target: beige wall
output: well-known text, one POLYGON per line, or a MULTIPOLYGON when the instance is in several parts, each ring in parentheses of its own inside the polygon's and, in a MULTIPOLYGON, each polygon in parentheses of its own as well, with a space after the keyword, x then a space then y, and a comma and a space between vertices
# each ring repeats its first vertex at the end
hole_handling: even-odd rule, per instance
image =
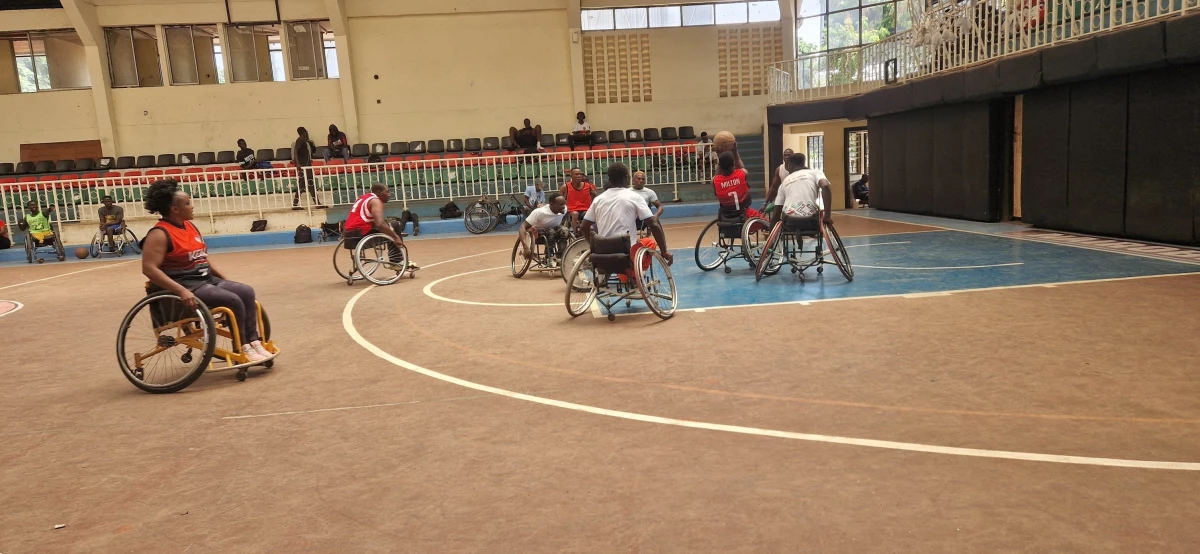
POLYGON ((12 41, 8 40, 0 40, 0 94, 14 94, 20 92, 20 84, 16 66, 12 41))
POLYGON ((52 88, 85 88, 90 86, 90 76, 85 51, 81 42, 52 37, 46 37, 44 41, 52 88))
POLYGON ((14 10, 0 12, 0 32, 37 30, 66 29, 74 28, 64 9, 37 9, 35 10, 14 10))
POLYGON ((331 123, 343 125, 339 87, 336 79, 294 82, 242 83, 218 86, 194 86, 112 89, 120 155, 127 155, 234 150, 237 138, 245 138, 254 149, 289 147, 294 140, 296 126, 306 126, 315 141, 324 135, 323 130, 331 123))
POLYGON ((573 113, 566 11, 545 11, 393 17, 350 18, 349 23, 353 71, 360 122, 360 142, 372 142, 502 136, 527 117, 543 125, 546 132, 569 132, 573 113), (520 37, 520 50, 514 40, 520 37), (425 55, 406 55, 418 51, 425 55))
POLYGON ((587 104, 588 120, 596 130, 678 126, 692 125, 698 134, 703 130, 713 133, 725 129, 736 134, 761 133, 767 101, 766 96, 720 98, 717 50, 717 26, 693 27, 650 30, 651 70, 653 101, 648 103, 587 104))
MULTIPOLYGON (((210 24, 226 21, 225 3, 220 0, 139 2, 135 0, 105 0, 95 2, 98 22, 102 26, 152 25, 157 24, 210 24)), ((235 22, 275 21, 274 2, 270 0, 258 1, 230 0, 230 14, 235 22)), ((327 16, 323 0, 280 0, 280 14, 284 20, 321 19, 327 16)))
POLYGON ((20 159, 20 144, 28 143, 99 140, 94 105, 90 90, 64 90, 8 95, 0 99, 6 123, 0 127, 0 161, 16 161, 20 159))
POLYGON ((835 121, 796 125, 788 125, 784 127, 783 143, 785 148, 789 148, 796 152, 807 154, 807 146, 801 139, 802 133, 822 133, 824 138, 824 148, 823 171, 831 185, 833 208, 837 210, 844 209, 846 196, 845 151, 845 129, 855 127, 866 127, 866 121, 839 120, 835 121))

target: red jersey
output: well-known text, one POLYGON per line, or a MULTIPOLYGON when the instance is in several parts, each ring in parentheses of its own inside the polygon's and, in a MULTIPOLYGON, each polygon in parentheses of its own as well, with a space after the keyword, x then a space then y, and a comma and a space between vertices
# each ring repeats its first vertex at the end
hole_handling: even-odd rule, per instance
POLYGON ((740 209, 749 205, 751 200, 746 171, 742 169, 736 169, 730 176, 718 174, 713 179, 714 190, 720 204, 724 208, 740 209))
POLYGON ((160 266, 161 270, 169 277, 174 280, 179 281, 184 279, 195 280, 207 279, 209 275, 209 265, 206 246, 200 233, 190 221, 185 221, 182 228, 164 220, 160 220, 153 229, 162 229, 168 235, 169 247, 160 266))
POLYGON ((586 212, 590 207, 592 203, 592 191, 595 191, 595 187, 592 183, 584 181, 581 189, 575 189, 572 183, 567 183, 567 210, 573 212, 586 212))
POLYGON ((373 228, 373 216, 369 210, 369 200, 379 198, 373 193, 368 193, 359 197, 352 206, 347 218, 344 229, 347 231, 359 231, 364 235, 369 234, 373 228))

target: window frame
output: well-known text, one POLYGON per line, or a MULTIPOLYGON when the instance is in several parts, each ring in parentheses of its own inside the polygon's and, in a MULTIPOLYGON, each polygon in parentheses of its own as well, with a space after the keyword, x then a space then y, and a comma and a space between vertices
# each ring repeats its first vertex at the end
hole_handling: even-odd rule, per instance
POLYGON ((137 25, 127 26, 104 27, 106 50, 109 62, 110 88, 148 88, 165 86, 167 77, 163 75, 157 35, 157 26, 137 25), (113 68, 112 55, 112 49, 108 43, 108 31, 124 31, 128 33, 134 73, 136 84, 128 85, 121 85, 115 84, 116 80, 113 68), (159 80, 157 84, 144 86, 141 82, 141 72, 137 62, 136 42, 134 38, 134 32, 145 29, 155 29, 154 37, 155 43, 155 55, 156 65, 159 69, 159 80))
POLYGON ((285 26, 281 35, 281 48, 286 46, 287 55, 283 56, 285 80, 298 81, 306 81, 328 79, 328 74, 325 57, 326 53, 326 47, 324 43, 324 35, 332 30, 325 27, 330 24, 329 20, 297 20, 295 21, 285 21, 281 25, 285 26), (294 25, 307 25, 314 68, 314 76, 297 77, 297 68, 292 65, 296 63, 297 44, 293 44, 292 35, 297 34, 294 30, 294 25), (317 32, 313 32, 315 27, 317 32))
MULTIPOLYGON (((750 8, 751 0, 739 0, 732 2, 678 3, 668 4, 651 4, 624 6, 585 8, 580 10, 580 27, 583 32, 597 32, 711 26, 752 25, 775 23, 782 22, 782 10, 776 19, 751 21, 750 16, 750 8), (628 10, 642 10, 646 24, 641 26, 619 26, 618 21, 618 12, 628 10), (743 16, 743 20, 730 22, 719 22, 717 16, 717 6, 741 5, 743 16), (653 25, 649 10, 674 9, 678 19, 678 24, 653 25), (708 15, 707 21, 702 23, 689 23, 684 11, 706 10, 708 15), (590 24, 589 15, 606 13, 607 12, 606 24, 590 24)), ((768 3, 764 0, 755 0, 755 3, 768 3)), ((886 2, 898 0, 875 0, 886 2)))

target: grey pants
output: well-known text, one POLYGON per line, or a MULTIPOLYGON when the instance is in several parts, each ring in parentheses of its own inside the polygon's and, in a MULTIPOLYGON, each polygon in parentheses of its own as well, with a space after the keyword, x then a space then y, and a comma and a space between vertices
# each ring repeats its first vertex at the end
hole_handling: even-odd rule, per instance
POLYGON ((204 284, 194 290, 193 294, 202 301, 211 309, 219 307, 227 308, 233 311, 244 345, 260 339, 257 323, 257 313, 254 290, 248 285, 232 281, 221 280, 217 282, 204 284))

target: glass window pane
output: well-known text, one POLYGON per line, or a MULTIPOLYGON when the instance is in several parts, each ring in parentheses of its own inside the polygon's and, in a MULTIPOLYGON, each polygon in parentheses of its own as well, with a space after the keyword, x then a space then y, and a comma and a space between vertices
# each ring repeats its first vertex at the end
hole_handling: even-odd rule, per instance
POLYGON ((318 50, 321 44, 319 35, 320 31, 316 24, 309 22, 289 22, 284 25, 288 34, 291 71, 292 80, 313 79, 323 77, 323 54, 319 55, 318 50))
POLYGON ((219 45, 214 42, 214 60, 215 70, 217 74, 218 83, 223 84, 227 83, 227 82, 224 64, 224 55, 221 53, 219 45))
POLYGON ((191 27, 166 27, 164 31, 167 43, 167 50, 172 84, 198 84, 199 82, 195 52, 195 45, 191 27))
POLYGON ((582 26, 582 30, 586 31, 597 30, 613 30, 615 24, 614 19, 613 10, 609 9, 601 10, 581 10, 582 26))
POLYGON ((16 58, 16 64, 19 78, 20 92, 37 92, 37 79, 32 56, 20 56, 16 58))
MULTIPOLYGON (((257 82, 270 79, 264 79, 260 71, 259 56, 267 57, 267 36, 272 33, 267 29, 262 29, 259 33, 254 26, 228 26, 226 32, 233 82, 257 82)), ((261 64, 264 68, 268 65, 267 60, 263 59, 261 64)))
POLYGON ((890 3, 880 6, 867 7, 862 10, 862 44, 870 44, 885 39, 895 33, 895 4, 890 3))
POLYGON ((747 4, 744 2, 734 2, 730 3, 720 3, 715 5, 716 24, 720 25, 729 24, 743 24, 747 22, 747 4))
POLYGON ((859 0, 828 0, 828 8, 830 12, 835 12, 859 6, 859 0))
POLYGON ((856 9, 828 15, 828 41, 830 49, 836 49, 859 45, 860 11, 856 9))
POLYGON ((340 78, 340 73, 336 51, 336 45, 334 40, 325 40, 325 59, 328 78, 340 78))
POLYGON ((826 13, 827 4, 826 0, 796 0, 797 5, 796 10, 796 15, 806 17, 826 13))
POLYGON ((909 3, 902 1, 896 4, 897 8, 897 19, 896 32, 902 32, 912 28, 912 20, 909 3))
POLYGON ((688 26, 711 25, 715 23, 714 8, 712 5, 684 5, 682 8, 682 22, 684 26, 688 26))
POLYGON ((749 14, 748 21, 752 23, 757 22, 780 21, 780 9, 778 1, 757 1, 748 3, 748 10, 749 14))
POLYGON ((650 28, 679 27, 682 23, 680 6, 667 6, 665 7, 653 7, 649 8, 649 24, 650 28))
POLYGON ((133 46, 130 29, 126 28, 105 29, 111 77, 113 87, 137 86, 138 82, 136 64, 134 60, 133 46))
POLYGON ((286 80, 286 76, 284 68, 284 61, 281 44, 278 36, 270 38, 272 39, 268 44, 269 52, 269 58, 271 69, 271 80, 277 82, 282 82, 286 80))
POLYGON ((37 80, 37 85, 39 90, 48 90, 52 89, 50 77, 50 72, 47 57, 46 55, 37 55, 33 58, 35 67, 37 80))
POLYGON ((797 21, 796 33, 797 55, 803 55, 823 51, 828 49, 825 39, 824 31, 825 27, 825 16, 803 17, 797 21))
POLYGON ((137 73, 137 86, 143 87, 154 86, 162 86, 163 82, 159 60, 156 29, 152 27, 135 27, 133 31, 133 47, 137 73))
POLYGON ((639 29, 648 27, 647 8, 625 8, 615 10, 615 25, 616 29, 639 29))

